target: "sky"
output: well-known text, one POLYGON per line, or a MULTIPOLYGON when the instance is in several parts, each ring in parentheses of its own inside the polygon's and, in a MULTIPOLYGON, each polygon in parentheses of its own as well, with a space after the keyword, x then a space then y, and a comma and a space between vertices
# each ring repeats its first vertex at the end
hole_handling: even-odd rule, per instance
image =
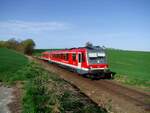
POLYGON ((0 0, 0 40, 7 40, 11 38, 15 38, 19 40, 23 40, 29 38, 33 39, 36 44, 36 48, 64 48, 79 47, 84 46, 87 41, 91 42, 96 45, 104 46, 110 48, 129 50, 150 51, 150 0, 0 0))

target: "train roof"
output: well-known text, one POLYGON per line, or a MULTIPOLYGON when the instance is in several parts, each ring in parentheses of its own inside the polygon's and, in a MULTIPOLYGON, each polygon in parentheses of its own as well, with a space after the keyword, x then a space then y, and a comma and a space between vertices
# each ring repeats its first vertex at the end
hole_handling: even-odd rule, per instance
POLYGON ((42 54, 56 53, 69 52, 75 52, 89 50, 104 50, 105 48, 104 47, 96 46, 93 46, 89 47, 80 47, 76 48, 64 49, 60 50, 48 51, 43 52, 42 54))

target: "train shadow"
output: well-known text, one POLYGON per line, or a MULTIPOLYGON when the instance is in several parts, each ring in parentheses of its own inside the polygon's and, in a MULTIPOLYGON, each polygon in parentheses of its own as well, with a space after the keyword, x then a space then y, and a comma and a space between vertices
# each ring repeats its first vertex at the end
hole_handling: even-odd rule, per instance
POLYGON ((115 78, 116 72, 111 72, 111 73, 103 76, 89 75, 81 75, 85 78, 87 78, 93 80, 113 80, 115 78))

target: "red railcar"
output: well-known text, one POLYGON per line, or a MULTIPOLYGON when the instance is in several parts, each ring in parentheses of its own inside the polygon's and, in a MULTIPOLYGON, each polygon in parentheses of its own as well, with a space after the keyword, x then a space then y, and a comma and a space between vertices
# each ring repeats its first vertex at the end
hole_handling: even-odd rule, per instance
POLYGON ((93 46, 95 47, 84 47, 76 48, 61 50, 51 51, 47 51, 42 53, 41 59, 45 60, 49 62, 58 64, 71 70, 83 75, 89 75, 100 76, 104 77, 107 76, 111 77, 112 75, 110 71, 109 70, 107 62, 106 57, 105 49, 101 47, 97 46, 93 46))

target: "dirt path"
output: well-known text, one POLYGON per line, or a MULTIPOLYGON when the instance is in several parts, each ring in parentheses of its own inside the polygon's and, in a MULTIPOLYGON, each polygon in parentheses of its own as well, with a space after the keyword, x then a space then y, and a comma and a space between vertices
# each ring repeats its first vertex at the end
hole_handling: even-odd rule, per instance
POLYGON ((11 113, 8 106, 7 106, 11 101, 12 103, 13 94, 12 96, 13 88, 3 87, 5 86, 0 86, 0 113, 11 113))
POLYGON ((21 113, 21 97, 20 93, 19 88, 15 86, 13 87, 8 87, 1 85, 0 86, 0 113, 21 113))
POLYGON ((48 70, 49 71, 56 73, 65 80, 73 84, 77 87, 88 96, 95 102, 100 106, 104 107, 108 110, 117 113, 149 113, 150 103, 149 98, 150 100, 150 95, 145 93, 134 90, 115 83, 111 81, 105 80, 95 80, 93 81, 86 78, 84 78, 80 76, 75 73, 70 72, 58 67, 58 66, 50 64, 48 64, 42 61, 35 59, 34 60, 44 66, 44 68, 48 70))

